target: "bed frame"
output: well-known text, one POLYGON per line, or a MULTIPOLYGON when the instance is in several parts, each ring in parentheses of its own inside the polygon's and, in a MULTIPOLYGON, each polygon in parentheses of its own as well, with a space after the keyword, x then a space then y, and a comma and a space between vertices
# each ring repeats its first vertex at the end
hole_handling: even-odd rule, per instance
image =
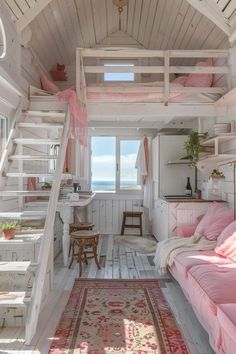
POLYGON ((230 90, 230 78, 228 66, 217 63, 227 63, 227 59, 229 54, 228 50, 167 50, 169 51, 140 49, 130 48, 109 47, 100 49, 98 48, 91 49, 79 48, 76 51, 76 87, 79 99, 87 105, 89 114, 94 115, 98 114, 103 115, 119 115, 152 115, 157 113, 169 116, 171 115, 196 116, 215 116, 215 103, 213 98, 209 99, 209 102, 202 103, 202 102, 189 103, 185 102, 177 103, 170 102, 170 95, 176 92, 186 94, 195 94, 204 96, 217 94, 218 96, 216 100, 230 90), (117 102, 105 102, 102 98, 98 100, 87 99, 87 92, 96 92, 100 93, 104 92, 104 88, 94 84, 87 85, 86 80, 86 74, 102 74, 106 72, 114 73, 123 72, 133 72, 137 74, 162 74, 164 79, 163 83, 163 87, 147 87, 141 84, 137 85, 130 85, 125 87, 118 82, 109 88, 109 93, 158 93, 162 95, 161 103, 149 102, 140 102, 136 103, 124 102, 118 104, 117 102), (207 74, 212 73, 221 76, 227 76, 227 84, 223 87, 171 87, 170 82, 170 75, 173 74, 207 74), (140 60, 154 58, 161 59, 162 65, 124 67, 124 66, 106 67, 99 65, 84 65, 84 58, 109 59, 130 59, 140 60), (197 61, 198 58, 205 59, 210 58, 214 58, 215 62, 215 66, 211 67, 187 66, 183 65, 179 66, 170 65, 170 61, 191 59, 197 61))

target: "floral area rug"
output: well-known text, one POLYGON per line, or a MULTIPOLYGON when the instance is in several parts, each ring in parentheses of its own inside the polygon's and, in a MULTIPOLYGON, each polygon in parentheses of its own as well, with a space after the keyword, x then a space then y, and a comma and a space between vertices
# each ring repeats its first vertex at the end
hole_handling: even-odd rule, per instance
POLYGON ((55 334, 53 340, 49 353, 58 354, 66 353, 85 354, 118 354, 122 353, 131 354, 187 354, 188 352, 183 339, 177 325, 166 301, 162 293, 161 287, 164 287, 164 283, 160 280, 100 280, 90 279, 88 280, 81 279, 76 280, 69 299, 55 334))

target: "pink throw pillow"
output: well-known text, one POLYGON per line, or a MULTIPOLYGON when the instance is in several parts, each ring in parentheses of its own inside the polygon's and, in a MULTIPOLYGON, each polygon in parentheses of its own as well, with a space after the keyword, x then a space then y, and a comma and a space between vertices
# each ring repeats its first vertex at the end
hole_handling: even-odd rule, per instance
POLYGON ((176 236, 179 237, 184 237, 182 238, 188 237, 192 237, 190 236, 194 235, 195 230, 197 226, 197 222, 196 224, 187 224, 181 225, 176 227, 176 236))
POLYGON ((54 94, 58 93, 60 91, 58 87, 44 75, 40 75, 40 78, 42 89, 51 93, 54 94))
MULTIPOLYGON (((211 87, 213 82, 213 74, 211 73, 207 74, 189 74, 185 82, 185 86, 188 87, 211 87)), ((194 66, 200 67, 204 67, 213 66, 213 60, 211 59, 207 59, 209 60, 199 62, 194 66)))
POLYGON ((209 240, 216 240, 221 233, 224 229, 227 226, 232 222, 234 217, 234 213, 232 209, 229 208, 222 203, 219 203, 213 202, 202 219, 199 223, 195 231, 199 233, 209 240))
POLYGON ((228 258, 234 262, 236 262, 236 220, 235 220, 224 229, 220 235, 217 240, 217 243, 215 248, 215 252, 221 256, 228 258))
POLYGON ((171 82, 171 83, 178 84, 182 86, 185 86, 186 81, 188 77, 189 76, 180 76, 178 77, 171 82))

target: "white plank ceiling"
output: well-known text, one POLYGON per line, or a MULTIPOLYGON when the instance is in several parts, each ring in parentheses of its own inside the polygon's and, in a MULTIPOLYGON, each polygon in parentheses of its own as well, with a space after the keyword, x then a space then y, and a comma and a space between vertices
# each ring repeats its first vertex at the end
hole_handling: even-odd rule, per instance
MULTIPOLYGON (((30 45, 39 56, 46 68, 51 69, 57 62, 69 65, 75 61, 75 47, 94 47, 119 30, 119 18, 117 8, 113 5, 112 0, 52 0, 44 9, 30 24, 33 34, 30 45)), ((226 35, 208 19, 195 9, 185 0, 129 0, 121 16, 121 30, 130 36, 145 48, 158 49, 200 49, 225 48, 228 44, 226 35)), ((43 0, 5 0, 15 21, 19 20, 28 10, 43 0)), ((212 0, 219 6, 225 17, 229 18, 235 13, 235 0, 212 0)))

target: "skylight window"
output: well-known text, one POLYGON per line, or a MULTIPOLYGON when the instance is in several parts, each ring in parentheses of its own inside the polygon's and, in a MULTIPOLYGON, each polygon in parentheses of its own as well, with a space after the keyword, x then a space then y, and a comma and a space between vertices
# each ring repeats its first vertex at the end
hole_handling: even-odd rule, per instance
MULTIPOLYGON (((134 72, 119 72, 115 73, 105 72, 104 75, 104 81, 134 81, 134 72)), ((105 63, 104 66, 107 67, 134 67, 134 64, 132 63, 105 63)))

